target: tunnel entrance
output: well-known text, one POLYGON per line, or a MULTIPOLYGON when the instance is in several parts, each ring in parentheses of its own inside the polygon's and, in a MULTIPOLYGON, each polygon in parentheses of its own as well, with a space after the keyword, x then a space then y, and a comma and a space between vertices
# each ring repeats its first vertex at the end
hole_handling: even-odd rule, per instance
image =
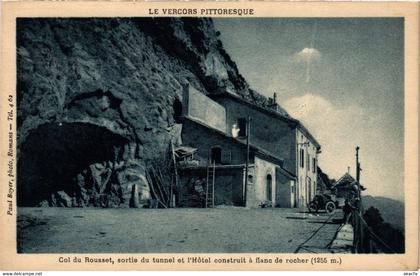
MULTIPOLYGON (((68 195, 67 199, 73 196, 82 199, 89 193, 90 185, 99 185, 93 181, 87 181, 89 172, 85 169, 94 164, 103 164, 104 170, 122 158, 125 144, 129 142, 127 138, 114 133, 103 127, 87 123, 48 123, 40 126, 30 132, 21 147, 17 167, 17 192, 18 206, 36 206, 43 202, 49 202, 51 207, 51 196, 59 192, 68 195), (82 184, 80 178, 80 173, 85 175, 82 184)), ((105 177, 112 178, 112 167, 107 174, 98 174, 98 178, 105 177)), ((102 192, 107 192, 100 188, 102 192)))

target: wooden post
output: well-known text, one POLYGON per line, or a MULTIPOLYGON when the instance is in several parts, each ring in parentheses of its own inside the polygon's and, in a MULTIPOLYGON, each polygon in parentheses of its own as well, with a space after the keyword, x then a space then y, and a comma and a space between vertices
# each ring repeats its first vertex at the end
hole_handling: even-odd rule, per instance
MULTIPOLYGON (((145 169, 146 174, 146 178, 149 184, 149 186, 151 189, 153 195, 156 201, 157 199, 158 201, 158 196, 154 188, 152 180, 150 174, 149 174, 147 166, 146 167, 146 171, 145 169)), ((150 204, 150 207, 152 207, 151 205, 153 204, 150 204)))
MULTIPOLYGON (((174 166, 174 178, 175 186, 177 189, 178 183, 178 175, 177 170, 175 153, 174 148, 173 142, 171 139, 171 144, 172 158, 174 166)), ((172 207, 176 207, 175 196, 173 192, 173 185, 171 182, 170 193, 170 202, 169 206, 172 207)))
POLYGON ((158 193, 160 201, 163 202, 165 202, 165 196, 163 188, 163 185, 161 181, 160 181, 158 176, 156 172, 153 167, 152 165, 150 168, 150 170, 151 174, 154 185, 156 185, 156 189, 158 193))
POLYGON ((213 162, 213 171, 212 176, 213 174, 212 181, 212 208, 216 207, 215 206, 215 162, 213 162))

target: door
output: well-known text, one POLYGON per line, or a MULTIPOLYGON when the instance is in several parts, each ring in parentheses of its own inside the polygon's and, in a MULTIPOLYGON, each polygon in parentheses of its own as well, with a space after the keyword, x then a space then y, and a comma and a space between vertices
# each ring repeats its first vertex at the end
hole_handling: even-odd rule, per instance
POLYGON ((268 174, 266 178, 266 200, 268 201, 272 201, 272 178, 271 174, 268 174))

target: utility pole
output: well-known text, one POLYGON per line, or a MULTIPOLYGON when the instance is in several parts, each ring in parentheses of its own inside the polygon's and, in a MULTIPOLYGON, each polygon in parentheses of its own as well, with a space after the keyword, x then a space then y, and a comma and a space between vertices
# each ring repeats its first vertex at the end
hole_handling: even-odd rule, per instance
POLYGON ((356 146, 356 179, 358 184, 360 180, 360 170, 359 155, 359 151, 360 147, 358 146, 356 146))
MULTIPOLYGON (((359 151, 360 147, 358 146, 356 146, 356 180, 358 189, 359 207, 363 206, 361 205, 362 201, 361 194, 360 175, 360 173, 361 169, 359 159, 359 151)), ((360 209, 362 208, 358 208, 360 209)), ((360 211, 362 210, 358 210, 360 211)))
MULTIPOLYGON (((354 220, 354 241, 353 246, 356 250, 356 252, 363 252, 363 238, 364 234, 363 229, 361 225, 361 220, 357 219, 358 220, 354 220)), ((358 193, 358 199, 359 199, 357 208, 354 212, 358 212, 359 216, 363 214, 363 211, 360 184, 360 171, 361 171, 359 159, 359 151, 360 147, 356 145, 355 151, 356 149, 356 178, 358 193)))
POLYGON ((246 160, 245 175, 245 179, 244 196, 244 206, 246 206, 247 192, 248 180, 249 162, 250 143, 250 130, 251 124, 250 126, 251 121, 251 117, 248 115, 246 127, 246 160))

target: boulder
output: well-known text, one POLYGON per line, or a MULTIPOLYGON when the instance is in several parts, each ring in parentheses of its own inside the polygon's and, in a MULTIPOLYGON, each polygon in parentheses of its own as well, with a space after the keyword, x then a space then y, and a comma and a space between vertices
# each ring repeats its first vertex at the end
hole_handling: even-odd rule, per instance
POLYGON ((59 207, 72 207, 72 198, 69 196, 68 196, 66 192, 62 191, 59 191, 55 193, 56 206, 59 207))

